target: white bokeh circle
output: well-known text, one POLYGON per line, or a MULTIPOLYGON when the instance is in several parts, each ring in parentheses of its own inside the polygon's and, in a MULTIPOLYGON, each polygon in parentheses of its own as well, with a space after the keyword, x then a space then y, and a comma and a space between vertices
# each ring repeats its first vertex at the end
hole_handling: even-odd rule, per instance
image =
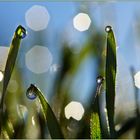
POLYGON ((11 48, 7 47, 0 46, 0 70, 3 71, 5 70, 5 67, 8 56, 9 50, 11 48))
POLYGON ((48 12, 46 8, 46 7, 38 5, 36 5, 32 6, 29 10, 28 9, 25 15, 25 18, 27 26, 33 30, 36 31, 44 30, 47 26, 50 19, 49 13, 48 12))
POLYGON ((136 87, 139 88, 140 88, 140 71, 138 71, 134 76, 134 82, 136 87))
POLYGON ((0 70, 0 83, 2 81, 4 76, 2 72, 0 70))
POLYGON ((74 28, 81 32, 84 31, 88 30, 89 26, 90 28, 91 21, 90 16, 89 18, 88 14, 82 13, 80 13, 76 15, 73 19, 73 24, 74 28))
POLYGON ((69 103, 65 108, 65 115, 67 119, 70 119, 71 117, 78 121, 81 120, 84 114, 84 108, 82 104, 79 102, 73 101, 69 103))
POLYGON ((52 63, 53 58, 51 53, 47 47, 42 46, 38 45, 35 45, 34 47, 29 50, 26 54, 25 58, 25 62, 28 69, 34 73, 39 74, 43 73, 48 71, 52 63))

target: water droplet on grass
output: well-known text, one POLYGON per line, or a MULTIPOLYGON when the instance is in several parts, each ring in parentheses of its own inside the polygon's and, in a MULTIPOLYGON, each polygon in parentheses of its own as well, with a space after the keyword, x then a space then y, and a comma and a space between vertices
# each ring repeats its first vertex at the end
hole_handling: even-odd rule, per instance
POLYGON ((101 76, 98 76, 96 79, 97 84, 102 84, 104 80, 105 79, 101 76))
POLYGON ((28 99, 33 100, 37 97, 36 92, 35 94, 35 89, 34 85, 31 84, 29 88, 27 90, 26 95, 28 99))
POLYGON ((112 27, 111 26, 107 26, 106 25, 105 30, 107 33, 111 31, 112 27))
POLYGON ((26 94, 29 99, 34 100, 36 98, 36 94, 32 91, 28 91, 30 92, 26 92, 28 93, 26 94))
POLYGON ((16 35, 20 38, 22 39, 26 37, 27 33, 26 29, 20 25, 19 25, 16 30, 16 35))

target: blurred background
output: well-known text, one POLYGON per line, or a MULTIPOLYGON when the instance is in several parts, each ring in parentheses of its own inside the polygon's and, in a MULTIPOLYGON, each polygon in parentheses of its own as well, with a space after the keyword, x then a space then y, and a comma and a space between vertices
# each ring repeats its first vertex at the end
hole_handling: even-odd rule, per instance
MULTIPOLYGON (((88 114, 92 109, 92 102, 95 94, 96 84, 96 77, 99 75, 104 75, 106 40, 106 36, 105 27, 108 25, 112 26, 115 34, 117 46, 117 72, 115 120, 117 128, 125 120, 135 115, 135 106, 134 93, 133 76, 130 69, 132 66, 137 73, 140 69, 139 59, 140 45, 139 39, 140 35, 140 2, 134 2, 125 1, 121 2, 114 1, 102 2, 92 1, 84 2, 42 2, 0 2, 0 68, 3 72, 13 34, 17 26, 21 25, 25 27, 28 33, 25 39, 23 39, 21 45, 13 74, 8 87, 8 94, 6 103, 9 107, 9 111, 13 122, 16 122, 16 115, 21 115, 21 113, 28 122, 26 137, 29 138, 38 138, 41 133, 41 127, 38 122, 35 114, 36 106, 39 108, 38 102, 28 100, 26 96, 26 90, 32 82, 40 88, 51 105, 61 125, 66 137, 71 138, 89 138, 88 114), (29 116, 26 115, 28 111, 29 116), (13 113, 14 111, 18 113, 13 113)), ((132 132, 124 138, 133 138, 132 132)), ((48 131, 46 129, 45 138, 49 137, 48 131)), ((2 83, 0 83, 0 87, 2 87, 2 83)))

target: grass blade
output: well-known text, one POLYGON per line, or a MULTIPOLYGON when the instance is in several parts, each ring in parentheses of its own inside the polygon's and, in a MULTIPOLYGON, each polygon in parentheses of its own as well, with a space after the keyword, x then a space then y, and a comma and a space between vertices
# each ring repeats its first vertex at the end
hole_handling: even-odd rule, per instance
POLYGON ((92 113, 90 121, 91 137, 91 139, 101 139, 101 134, 100 123, 98 113, 92 113))
POLYGON ((20 45, 21 39, 25 37, 26 35, 26 30, 20 25, 19 25, 16 30, 14 34, 14 36, 12 40, 12 42, 10 46, 10 50, 8 56, 7 62, 6 63, 4 75, 3 86, 2 98, 1 101, 0 107, 3 111, 3 106, 5 94, 7 89, 8 84, 12 74, 12 72, 14 68, 15 63, 17 56, 20 45))
MULTIPOLYGON (((64 138, 58 122, 50 106, 45 98, 43 94, 37 87, 32 84, 31 85, 28 89, 27 92, 27 96, 29 99, 28 93, 29 95, 34 94, 34 97, 38 96, 40 104, 41 104, 43 113, 44 115, 44 117, 47 122, 48 127, 51 137, 55 139, 59 138, 60 139, 64 138)), ((34 98, 29 98, 31 99, 36 99, 34 98)))
POLYGON ((107 44, 106 65, 106 77, 105 75, 106 83, 106 104, 108 117, 110 132, 111 137, 114 137, 115 133, 114 120, 114 116, 115 100, 115 88, 116 72, 116 44, 114 34, 112 28, 109 26, 106 27, 107 37, 107 44))
POLYGON ((97 87, 95 97, 93 101, 93 106, 94 104, 93 109, 93 113, 91 114, 90 125, 91 139, 99 139, 101 138, 103 133, 102 132, 101 116, 100 111, 99 101, 99 97, 101 90, 101 89, 104 79, 102 76, 98 76, 96 80, 97 83, 97 87))

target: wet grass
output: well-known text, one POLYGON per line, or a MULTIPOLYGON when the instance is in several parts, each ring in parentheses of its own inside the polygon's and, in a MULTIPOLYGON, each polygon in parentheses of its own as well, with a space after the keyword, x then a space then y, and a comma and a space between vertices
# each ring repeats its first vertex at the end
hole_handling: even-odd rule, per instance
MULTIPOLYGON (((104 45, 100 43, 95 43, 96 39, 101 39, 105 36, 100 34, 93 34, 91 40, 90 38, 80 52, 78 56, 74 56, 71 49, 67 47, 67 45, 65 42, 62 52, 62 68, 58 78, 56 80, 54 87, 54 94, 57 98, 55 99, 57 106, 60 111, 59 120, 57 114, 49 103, 40 89, 36 86, 32 84, 30 86, 27 90, 25 94, 30 100, 30 107, 32 103, 35 110, 34 110, 37 117, 37 123, 40 134, 37 138, 46 138, 46 132, 52 138, 57 138, 61 139, 65 138, 69 138, 67 130, 67 125, 71 124, 74 125, 74 120, 71 120, 71 123, 67 120, 64 119, 64 108, 69 98, 67 94, 65 94, 69 92, 69 86, 73 78, 77 72, 80 65, 89 54, 92 54, 93 58, 97 57, 98 66, 97 73, 102 76, 97 77, 96 82, 96 88, 91 98, 91 106, 85 110, 85 115, 81 121, 82 130, 76 126, 75 129, 78 134, 76 134, 75 138, 89 138, 93 139, 110 138, 119 138, 131 128, 136 127, 138 132, 140 126, 139 115, 137 112, 137 117, 132 118, 125 122, 119 130, 115 130, 114 114, 115 110, 115 99, 116 91, 115 93, 116 71, 117 65, 116 46, 115 35, 114 35, 112 27, 108 26, 107 25, 106 29, 106 48, 100 47, 104 45), (105 118, 103 118, 102 113, 101 106, 100 99, 102 94, 106 94, 105 95, 107 114, 104 115, 105 118), (106 50, 106 54, 103 58, 98 51, 98 50, 102 52, 106 50), (64 86, 64 81, 67 81, 67 77, 69 77, 68 84, 64 86), (37 104, 33 100, 37 98, 37 104), (39 105, 40 109, 36 110, 39 105), (105 93, 103 93, 103 89, 105 89, 105 93), (107 122, 103 122, 104 119, 107 122), (103 125, 107 123, 107 126, 103 125), (104 59, 105 61, 105 67, 104 64, 104 59)), ((26 36, 26 30, 22 26, 18 26, 14 34, 11 45, 4 73, 3 88, 1 101, 0 108, 0 126, 1 138, 26 138, 26 127, 27 119, 23 115, 19 117, 17 112, 17 118, 15 122, 10 117, 7 104, 5 104, 6 96, 10 96, 7 92, 7 88, 12 75, 20 45, 21 40, 26 36)), ((139 134, 136 132, 136 138, 139 138, 139 134)), ((21 114, 24 114, 21 109, 21 114)))

